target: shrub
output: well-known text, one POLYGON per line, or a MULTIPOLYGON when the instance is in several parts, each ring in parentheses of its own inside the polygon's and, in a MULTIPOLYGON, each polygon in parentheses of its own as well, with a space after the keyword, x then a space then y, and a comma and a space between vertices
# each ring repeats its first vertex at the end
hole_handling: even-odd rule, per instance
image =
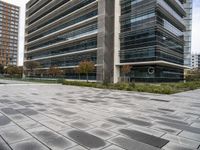
POLYGON ((130 86, 129 85, 128 83, 117 83, 117 85, 116 83, 114 87, 119 90, 128 90, 126 89, 130 86))
POLYGON ((137 85, 133 82, 132 81, 129 85, 130 87, 135 88, 136 86, 137 85))
POLYGON ((59 83, 63 84, 65 80, 63 79, 59 79, 58 78, 57 83, 59 83))
POLYGON ((107 89, 123 90, 130 91, 147 92, 151 93, 166 94, 173 94, 179 92, 185 91, 192 90, 200 88, 200 83, 199 81, 182 83, 171 83, 153 84, 146 84, 138 83, 140 84, 130 83, 131 84, 125 83, 110 84, 92 83, 87 82, 69 81, 63 81, 63 84, 68 85, 81 86, 98 88, 107 89))

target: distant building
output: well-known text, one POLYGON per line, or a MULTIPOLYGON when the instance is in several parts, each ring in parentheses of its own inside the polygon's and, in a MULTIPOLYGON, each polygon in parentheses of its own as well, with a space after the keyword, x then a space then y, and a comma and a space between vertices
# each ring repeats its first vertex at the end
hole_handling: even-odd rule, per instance
POLYGON ((200 70, 200 54, 193 54, 191 58, 191 62, 193 63, 191 63, 193 70, 195 68, 199 68, 200 70))
POLYGON ((191 7, 191 1, 181 0, 58 0, 30 0, 26 6, 26 21, 25 54, 25 62, 38 61, 41 67, 36 69, 47 70, 52 66, 57 66, 65 71, 65 77, 71 79, 78 79, 78 75, 74 70, 82 60, 86 60, 93 61, 96 65, 96 69, 93 73, 89 74, 89 79, 101 82, 118 82, 123 73, 121 70, 122 66, 127 65, 132 66, 129 76, 131 80, 145 82, 158 82, 179 81, 183 80, 184 64, 190 64, 190 57, 191 7))
POLYGON ((17 65, 17 61, 18 45, 18 40, 19 22, 19 7, 11 4, 0 1, 0 64, 5 65, 3 66, 12 65, 17 65))

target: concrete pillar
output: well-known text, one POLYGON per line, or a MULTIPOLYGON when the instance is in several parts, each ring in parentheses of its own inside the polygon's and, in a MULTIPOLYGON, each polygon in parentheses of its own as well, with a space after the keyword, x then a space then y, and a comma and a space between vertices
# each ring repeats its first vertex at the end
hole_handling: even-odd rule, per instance
POLYGON ((120 75, 120 67, 116 65, 120 63, 120 58, 119 54, 120 50, 120 27, 121 29, 120 24, 120 19, 121 13, 120 0, 115 0, 115 13, 114 28, 114 73, 113 82, 116 83, 118 82, 120 75))
POLYGON ((114 8, 115 0, 99 0, 98 3, 98 40, 97 47, 98 45, 97 58, 97 81, 99 82, 103 82, 108 83, 112 82, 113 76, 114 56, 114 8))

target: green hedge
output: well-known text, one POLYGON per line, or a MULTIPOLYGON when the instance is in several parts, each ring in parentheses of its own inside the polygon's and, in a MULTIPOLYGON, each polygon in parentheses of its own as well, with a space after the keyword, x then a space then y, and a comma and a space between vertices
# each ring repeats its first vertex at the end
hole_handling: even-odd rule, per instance
POLYGON ((172 94, 176 93, 190 90, 194 90, 200 88, 200 81, 193 82, 189 82, 183 83, 184 82, 176 83, 170 83, 154 84, 136 83, 129 83, 131 84, 125 83, 109 84, 91 83, 75 81, 64 81, 63 84, 66 85, 80 86, 97 88, 106 89, 122 90, 129 91, 147 92, 149 93, 168 94, 172 94))

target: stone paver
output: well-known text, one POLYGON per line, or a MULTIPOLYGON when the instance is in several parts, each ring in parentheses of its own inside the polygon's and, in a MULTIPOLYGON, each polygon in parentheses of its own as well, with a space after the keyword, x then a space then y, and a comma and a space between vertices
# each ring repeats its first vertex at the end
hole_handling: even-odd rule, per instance
POLYGON ((12 150, 10 148, 0 136, 0 150, 12 150))
POLYGON ((50 149, 55 150, 86 150, 90 149, 101 150, 175 150, 196 150, 200 148, 200 90, 193 91, 170 95, 162 95, 143 93, 108 90, 58 85, 39 84, 16 81, 6 81, 0 80, 0 83, 7 83, 5 84, 0 84, 0 150, 46 150, 50 149))
POLYGON ((16 150, 49 150, 49 149, 39 142, 37 140, 33 139, 28 139, 30 140, 24 140, 26 141, 19 142, 15 144, 12 144, 11 147, 16 150))

